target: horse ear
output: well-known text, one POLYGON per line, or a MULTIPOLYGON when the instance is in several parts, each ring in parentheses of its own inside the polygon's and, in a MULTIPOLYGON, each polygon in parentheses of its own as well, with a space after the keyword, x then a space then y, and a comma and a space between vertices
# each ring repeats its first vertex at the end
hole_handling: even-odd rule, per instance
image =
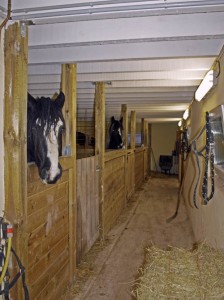
POLYGON ((35 98, 31 95, 28 93, 28 110, 31 110, 32 112, 35 111, 37 103, 35 98))
POLYGON ((120 119, 120 123, 122 126, 123 122, 123 115, 120 119))
POLYGON ((60 93, 57 98, 56 98, 54 102, 58 107, 60 109, 62 109, 63 106, 65 101, 65 96, 63 92, 60 92, 60 93))
POLYGON ((115 121, 115 119, 113 115, 111 118, 111 123, 114 123, 115 121))

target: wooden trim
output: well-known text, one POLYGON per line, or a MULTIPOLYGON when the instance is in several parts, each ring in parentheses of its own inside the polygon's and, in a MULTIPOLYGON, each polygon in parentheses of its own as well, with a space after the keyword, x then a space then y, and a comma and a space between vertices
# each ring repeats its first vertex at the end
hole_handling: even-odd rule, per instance
POLYGON ((107 161, 115 159, 122 156, 125 156, 127 151, 124 149, 120 150, 110 150, 105 152, 105 162, 107 162, 107 161))

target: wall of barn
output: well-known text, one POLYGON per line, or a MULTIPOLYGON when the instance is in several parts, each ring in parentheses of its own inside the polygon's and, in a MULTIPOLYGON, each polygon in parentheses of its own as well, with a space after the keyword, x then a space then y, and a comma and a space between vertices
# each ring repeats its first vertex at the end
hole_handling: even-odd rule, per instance
POLYGON ((159 165, 159 159, 160 155, 172 155, 172 151, 175 149, 176 133, 178 129, 177 124, 178 123, 159 123, 157 124, 152 124, 151 131, 151 145, 153 153, 155 158, 155 162, 154 161, 153 155, 151 155, 151 170, 156 172, 156 168, 155 163, 156 162, 157 167, 159 172, 161 171, 159 165))
MULTIPOLYGON (((201 205, 201 180, 197 195, 197 200, 198 210, 193 205, 193 192, 196 178, 195 177, 198 171, 195 163, 195 159, 191 153, 188 161, 185 166, 185 177, 183 190, 183 194, 190 218, 196 241, 202 241, 206 240, 212 246, 224 249, 224 238, 223 240, 224 232, 224 187, 223 183, 224 173, 220 172, 216 169, 215 180, 215 194, 213 199, 206 205, 201 205)), ((217 85, 209 95, 205 99, 200 102, 194 101, 191 106, 191 117, 190 121, 191 131, 191 138, 195 138, 197 136, 198 132, 203 126, 205 122, 205 112, 213 109, 219 105, 224 103, 224 84, 223 86, 224 78, 224 55, 222 54, 220 61, 220 70, 221 70, 217 85)), ((205 139, 199 141, 198 146, 205 143, 205 139)), ((200 163, 202 166, 202 161, 200 158, 200 163)))
MULTIPOLYGON (((3 29, 1 33, 0 50, 0 178, 4 179, 4 143, 3 138, 4 118, 3 114, 4 108, 3 104, 4 102, 4 47, 4 31, 3 29)), ((0 216, 4 215, 3 214, 2 212, 4 208, 4 200, 3 202, 4 196, 4 180, 0 180, 0 200, 1 198, 0 205, 0 216)), ((0 23, 2 23, 2 19, 0 17, 0 23)))

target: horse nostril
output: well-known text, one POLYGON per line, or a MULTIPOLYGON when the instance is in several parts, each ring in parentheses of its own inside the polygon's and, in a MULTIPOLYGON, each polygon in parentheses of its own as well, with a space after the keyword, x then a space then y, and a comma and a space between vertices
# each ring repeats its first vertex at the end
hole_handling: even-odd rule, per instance
POLYGON ((46 168, 42 168, 44 169, 41 169, 40 174, 41 179, 47 179, 48 174, 48 170, 46 168))

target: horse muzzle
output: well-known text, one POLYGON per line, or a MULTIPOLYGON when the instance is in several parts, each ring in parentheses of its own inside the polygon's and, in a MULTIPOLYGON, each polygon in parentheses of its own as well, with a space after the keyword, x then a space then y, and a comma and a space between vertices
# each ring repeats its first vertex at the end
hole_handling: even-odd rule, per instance
POLYGON ((40 178, 43 183, 46 184, 54 184, 61 178, 62 174, 62 168, 60 164, 58 164, 58 170, 52 174, 51 169, 47 168, 43 168, 40 170, 39 171, 40 178))

